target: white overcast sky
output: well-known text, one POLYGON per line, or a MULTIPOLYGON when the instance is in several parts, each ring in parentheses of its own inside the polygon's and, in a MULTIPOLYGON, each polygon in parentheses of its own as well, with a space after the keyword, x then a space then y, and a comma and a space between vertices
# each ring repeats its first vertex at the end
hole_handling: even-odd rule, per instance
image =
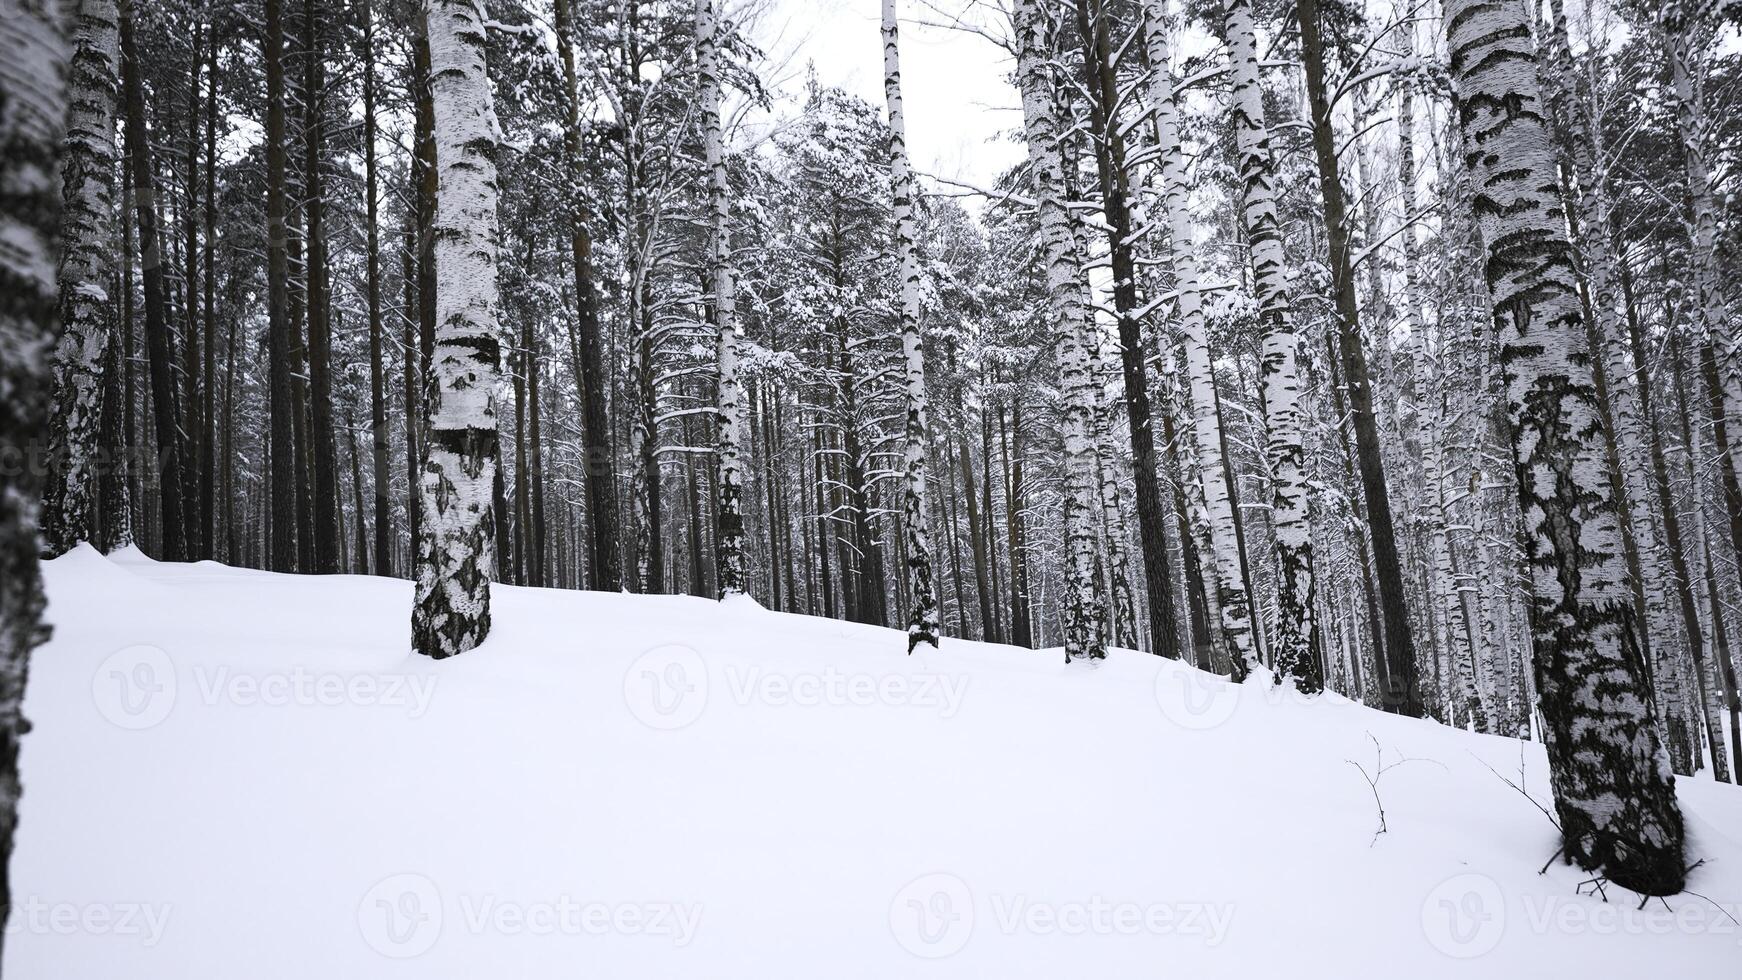
MULTIPOLYGON (((1024 150, 1006 137, 1021 122, 1017 92, 1005 81, 1014 64, 1002 49, 980 34, 932 25, 964 16, 982 25, 990 19, 1001 36, 1008 28, 985 0, 900 0, 902 73, 910 156, 917 171, 987 187, 999 173, 1020 161, 1024 150)), ((789 115, 802 97, 806 63, 813 63, 821 83, 839 86, 884 110, 879 0, 748 0, 740 6, 763 7, 750 30, 753 39, 770 55, 764 78, 790 98, 779 110, 789 115)))

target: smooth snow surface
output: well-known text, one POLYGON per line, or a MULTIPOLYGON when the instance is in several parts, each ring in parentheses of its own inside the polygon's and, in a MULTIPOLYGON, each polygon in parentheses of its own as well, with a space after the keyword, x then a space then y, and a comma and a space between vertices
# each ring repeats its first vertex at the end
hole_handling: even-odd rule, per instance
MULTIPOLYGON (((1550 822, 1501 775, 1548 799, 1541 748, 1380 714, 1329 695, 1313 703, 1223 684, 1176 663, 1116 650, 1099 669, 1063 665, 1061 654, 955 641, 909 658, 901 632, 767 612, 752 604, 497 587, 494 634, 480 649, 441 663, 407 655, 411 586, 393 579, 297 576, 151 561, 130 550, 109 560, 84 547, 45 566, 56 636, 33 660, 23 761, 24 795, 4 970, 8 980, 450 977, 556 978, 1261 977, 1735 977, 1742 962, 1742 929, 1709 902, 1686 894, 1636 913, 1637 898, 1610 887, 1610 903, 1575 894, 1584 875, 1559 863, 1537 875, 1557 846, 1550 822), (1378 783, 1387 833, 1359 764, 1372 775, 1378 750, 1387 768, 1378 783)), ((1698 867, 1690 885, 1742 919, 1742 791, 1701 778, 1678 783, 1698 867)))

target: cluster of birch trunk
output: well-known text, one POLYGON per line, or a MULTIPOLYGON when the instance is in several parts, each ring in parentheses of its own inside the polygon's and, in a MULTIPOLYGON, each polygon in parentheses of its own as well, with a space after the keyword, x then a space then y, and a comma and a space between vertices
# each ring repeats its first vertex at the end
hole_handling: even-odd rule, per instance
POLYGON ((906 629, 910 653, 949 635, 1040 647, 1092 666, 1116 646, 1183 659, 1236 680, 1339 692, 1386 710, 1547 744, 1566 859, 1651 895, 1679 891, 1687 863, 1671 773, 1734 779, 1742 526, 1742 367, 1733 296, 1737 64, 1719 43, 1733 14, 1720 5, 1521 4, 1507 0, 1180 6, 1165 0, 1010 0, 954 20, 1008 53, 1022 162, 984 189, 926 177, 924 148, 909 148, 901 10, 880 0, 881 105, 809 78, 796 96, 769 90, 770 59, 749 41, 760 4, 720 0, 13 0, 23 15, 4 19, 6 167, 23 175, 5 240, 6 450, 33 464, 7 470, 0 707, 14 754, 25 655, 37 638, 34 557, 90 544, 286 571, 413 578, 412 645, 433 657, 467 652, 489 637, 491 583, 751 597, 767 607, 906 629))

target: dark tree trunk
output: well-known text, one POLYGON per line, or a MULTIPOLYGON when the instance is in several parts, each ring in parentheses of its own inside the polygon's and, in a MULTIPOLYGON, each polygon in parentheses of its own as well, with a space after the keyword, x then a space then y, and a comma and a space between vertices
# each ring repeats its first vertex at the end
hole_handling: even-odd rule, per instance
POLYGON ((125 125, 144 278, 146 341, 158 452, 161 459, 160 512, 162 535, 160 546, 162 559, 176 561, 189 557, 184 502, 188 499, 186 481, 186 442, 181 431, 182 414, 175 374, 173 343, 168 318, 164 260, 160 247, 152 159, 147 135, 143 86, 133 31, 131 4, 122 7, 120 26, 124 83, 125 125))
POLYGON ((376 150, 376 92, 374 22, 371 0, 363 0, 359 15, 362 22, 362 80, 366 213, 366 288, 369 322, 371 454, 374 510, 373 573, 387 577, 393 574, 393 528, 390 493, 389 460, 389 435, 386 417, 386 381, 384 359, 384 329, 382 313, 379 226, 379 195, 376 150))
POLYGON ((265 150, 267 166, 268 335, 269 439, 269 484, 271 537, 266 561, 271 571, 290 572, 297 568, 297 519, 293 409, 290 351, 289 283, 285 131, 282 0, 265 0, 265 25, 262 39, 266 80, 265 150))
POLYGON ((1159 488, 1139 310, 1136 261, 1129 200, 1129 180, 1123 135, 1116 116, 1119 94, 1107 12, 1101 8, 1102 0, 1076 0, 1078 27, 1084 55, 1086 89, 1090 97, 1090 121, 1103 209, 1107 224, 1115 308, 1117 312, 1124 398, 1131 441, 1136 507, 1145 571, 1152 650, 1175 660, 1180 654, 1165 533, 1166 517, 1159 488))
POLYGON ((331 376, 331 322, 327 281, 327 252, 325 235, 324 122, 325 76, 322 21, 317 0, 304 0, 302 29, 305 63, 304 110, 306 226, 306 278, 310 403, 310 451, 312 455, 314 555, 315 565, 311 570, 320 573, 338 573, 342 554, 338 509, 339 496, 331 376))
MULTIPOLYGON (((1340 176, 1336 137, 1328 109, 1313 112, 1313 144, 1318 166, 1333 283, 1339 350, 1356 439, 1356 457, 1365 499, 1379 602, 1384 619, 1384 659, 1386 664, 1383 708, 1417 718, 1424 712, 1402 570, 1398 553, 1367 362, 1362 341, 1346 203, 1340 176)), ((1315 105, 1327 102, 1321 69, 1308 75, 1315 105)), ((1316 10, 1309 1, 1300 16, 1316 26, 1316 10)))
POLYGON ((206 558, 214 558, 218 551, 216 533, 217 493, 217 382, 216 247, 217 225, 216 205, 217 139, 219 43, 219 32, 215 23, 207 29, 207 84, 205 126, 205 155, 203 279, 204 286, 202 396, 199 430, 200 517, 199 521, 202 552, 206 558))

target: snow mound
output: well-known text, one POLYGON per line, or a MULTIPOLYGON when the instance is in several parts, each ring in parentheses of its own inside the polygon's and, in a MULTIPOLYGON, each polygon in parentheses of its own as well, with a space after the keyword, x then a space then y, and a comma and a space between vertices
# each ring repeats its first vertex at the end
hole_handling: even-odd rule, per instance
POLYGON ((494 635, 477 651, 442 663, 407 655, 410 585, 382 578, 291 576, 76 552, 45 565, 55 636, 32 662, 21 818, 3 975, 10 978, 402 977, 627 978, 1163 977, 1732 976, 1741 957, 1742 791, 1701 778, 1680 781, 1697 892, 1648 905, 1616 886, 1594 896, 1576 868, 1546 863, 1557 847, 1552 824, 1510 781, 1547 803, 1546 765, 1539 746, 1386 715, 1329 695, 1309 703, 1261 684, 1236 687, 1174 662, 1117 650, 1098 671, 1063 665, 1061 654, 950 640, 907 657, 903 633, 704 600, 496 587, 494 635))

